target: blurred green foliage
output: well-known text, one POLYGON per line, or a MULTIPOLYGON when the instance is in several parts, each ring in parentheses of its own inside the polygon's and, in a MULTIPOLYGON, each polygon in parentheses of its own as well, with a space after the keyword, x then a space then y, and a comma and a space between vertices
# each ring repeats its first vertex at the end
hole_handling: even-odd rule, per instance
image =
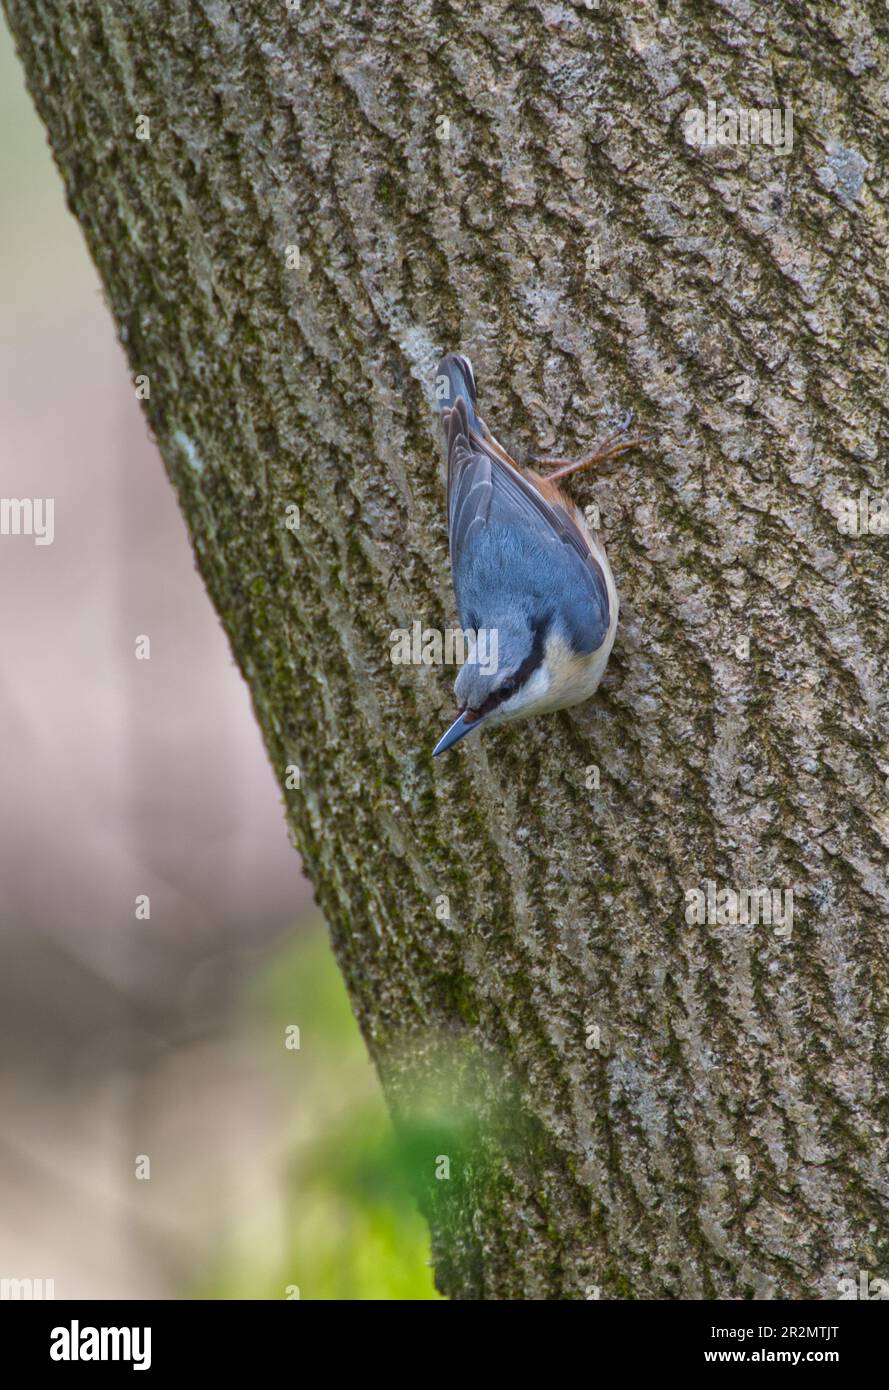
POLYGON ((415 1177, 419 1162, 429 1163, 428 1145, 416 1133, 397 1139, 321 922, 310 925, 263 967, 245 1001, 246 1027, 253 1047, 261 1050, 265 1063, 280 1069, 280 1102, 292 1116, 293 1138, 281 1162, 285 1213, 284 1254, 251 1249, 248 1258, 221 1251, 197 1295, 212 1298, 286 1298, 288 1287, 297 1286, 302 1300, 437 1300, 429 1260, 429 1234, 417 1206, 415 1177), (283 1045, 288 1027, 299 1026, 299 1050, 289 1050, 283 1045))

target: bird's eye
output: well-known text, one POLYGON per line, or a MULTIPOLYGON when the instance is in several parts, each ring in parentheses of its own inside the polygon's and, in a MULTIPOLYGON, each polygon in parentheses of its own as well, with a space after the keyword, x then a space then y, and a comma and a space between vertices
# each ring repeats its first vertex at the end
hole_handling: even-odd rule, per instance
POLYGON ((508 699, 514 694, 517 687, 517 682, 512 678, 507 678, 502 684, 500 688, 500 693, 503 700, 508 699))

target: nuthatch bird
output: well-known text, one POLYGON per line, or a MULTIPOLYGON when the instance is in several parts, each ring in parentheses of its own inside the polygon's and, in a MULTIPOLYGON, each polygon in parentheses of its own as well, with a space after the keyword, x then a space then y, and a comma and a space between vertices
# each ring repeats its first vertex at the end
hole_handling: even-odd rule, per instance
POLYGON ((488 638, 495 660, 478 660, 478 639, 454 684, 459 714, 432 752, 437 756, 480 727, 572 706, 591 697, 602 678, 615 638, 620 601, 605 550, 583 514, 560 489, 557 481, 575 471, 610 459, 644 441, 620 432, 580 460, 534 459, 557 468, 547 477, 516 465, 477 414, 477 391, 472 365, 463 354, 447 354, 439 365, 435 384, 447 446, 449 547, 454 588, 461 627, 488 638))

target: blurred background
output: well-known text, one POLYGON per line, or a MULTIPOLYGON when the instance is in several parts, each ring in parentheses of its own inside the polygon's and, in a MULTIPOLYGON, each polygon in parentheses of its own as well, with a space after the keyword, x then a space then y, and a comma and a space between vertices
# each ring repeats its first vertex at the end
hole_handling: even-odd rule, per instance
POLYGON ((426 1230, 407 1189, 379 1090, 296 855, 243 683, 194 566, 175 499, 142 418, 101 291, 26 90, 8 33, 0 21, 0 305, 0 497, 54 499, 55 540, 39 547, 30 536, 0 535, 0 719, 3 729, 0 827, 0 1279, 54 1279, 55 1298, 266 1298, 434 1298, 426 1230), (150 637, 150 660, 136 660, 136 640, 150 637), (136 898, 150 899, 150 919, 137 914, 136 898))

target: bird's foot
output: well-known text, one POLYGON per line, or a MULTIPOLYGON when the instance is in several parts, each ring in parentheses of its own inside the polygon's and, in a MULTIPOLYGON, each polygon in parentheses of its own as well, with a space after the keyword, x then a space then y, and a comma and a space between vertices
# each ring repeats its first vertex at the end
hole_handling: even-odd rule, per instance
POLYGON ((620 423, 618 430, 588 454, 576 460, 548 457, 532 457, 531 462, 536 466, 553 467, 555 471, 547 475, 546 481, 551 482, 556 481, 578 471, 596 465, 601 466, 608 463, 630 449, 651 442, 649 437, 626 434, 633 419, 633 412, 629 411, 620 423))

